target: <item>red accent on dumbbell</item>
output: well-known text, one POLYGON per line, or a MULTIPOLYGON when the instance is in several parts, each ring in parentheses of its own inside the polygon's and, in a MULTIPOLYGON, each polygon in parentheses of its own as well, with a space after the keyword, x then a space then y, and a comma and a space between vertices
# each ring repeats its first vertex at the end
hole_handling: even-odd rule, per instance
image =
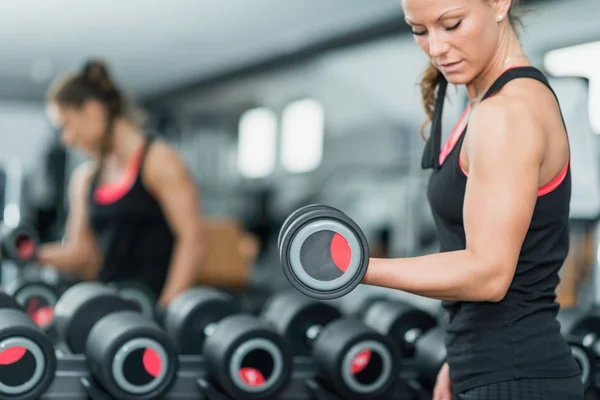
POLYGON ((5 366, 13 364, 19 361, 24 356, 27 351, 25 347, 18 346, 14 346, 6 349, 0 352, 0 365, 5 366))
POLYGON ((24 235, 19 235, 15 240, 15 246, 17 250, 17 253, 21 259, 25 260, 30 259, 34 255, 35 249, 35 242, 28 237, 24 235))
POLYGON ((244 367, 239 370, 240 376, 243 381, 248 385, 252 387, 256 387, 264 385, 266 381, 264 377, 261 372, 254 368, 248 367, 244 367))
POLYGON ((356 374, 364 370, 368 365, 371 359, 372 352, 368 349, 362 351, 354 357, 351 367, 351 373, 356 374))
POLYGON ((33 316, 38 307, 37 307, 40 301, 39 297, 35 296, 33 297, 31 297, 28 303, 27 309, 26 311, 29 316, 33 316))
POLYGON ((33 311, 30 315, 34 322, 40 327, 45 327, 51 324, 53 320, 54 315, 54 311, 52 307, 48 306, 44 306, 37 309, 33 311))
POLYGON ((154 378, 158 377, 161 371, 162 365, 162 361, 159 355, 152 349, 146 348, 143 355, 143 364, 146 371, 154 378))
POLYGON ((350 247, 346 239, 340 234, 336 233, 333 237, 330 246, 330 250, 332 259, 334 263, 338 268, 344 272, 346 272, 350 264, 352 255, 350 247))

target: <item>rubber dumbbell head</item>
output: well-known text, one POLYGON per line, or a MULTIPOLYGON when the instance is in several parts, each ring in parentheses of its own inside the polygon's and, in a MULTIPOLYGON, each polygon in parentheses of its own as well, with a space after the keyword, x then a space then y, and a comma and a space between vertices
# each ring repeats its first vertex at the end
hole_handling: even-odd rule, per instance
POLYGON ((280 292, 269 298, 265 305, 261 314, 261 318, 271 324, 277 332, 282 335, 295 355, 304 356, 312 355, 313 343, 322 327, 343 316, 341 311, 327 303, 315 301, 300 294, 294 291, 287 291, 285 292, 280 292))
POLYGON ((116 399, 130 400, 163 398, 164 394, 171 388, 175 380, 178 367, 177 353, 174 344, 164 331, 152 320, 136 311, 121 311, 109 314, 99 320, 91 330, 85 345, 85 350, 91 370, 104 389, 116 399))
POLYGON ((97 282, 82 282, 67 289, 57 302, 54 311, 54 317, 55 327, 58 334, 73 353, 82 354, 85 350, 85 344, 90 331, 101 318, 111 313, 119 311, 136 311, 136 307, 130 302, 123 299, 117 295, 116 290, 97 282))
POLYGON ((390 337, 394 339, 400 348, 403 356, 409 358, 413 357, 415 353, 415 344, 421 335, 437 325, 437 320, 434 316, 408 303, 398 300, 388 300, 384 301, 376 301, 372 303, 365 312, 363 319, 364 323, 382 334, 390 337))
POLYGON ((415 343, 415 363, 418 370, 419 380, 427 389, 432 390, 434 386, 438 374, 441 368, 446 361, 447 357, 444 332, 442 328, 438 326, 423 333, 415 343))
POLYGON ((582 343, 586 346, 591 348, 598 358, 600 355, 600 341, 598 340, 600 336, 600 315, 596 313, 587 313, 577 308, 574 307, 561 309, 557 315, 557 319, 561 326, 561 332, 564 337, 580 338, 582 343))
POLYGON ((35 230, 30 226, 25 224, 14 227, 10 227, 3 224, 0 228, 0 252, 4 258, 9 259, 18 263, 26 263, 35 259, 39 242, 38 236, 35 230))
POLYGON ((165 330, 174 341, 180 353, 185 354, 201 354, 206 337, 211 335, 214 330, 215 324, 227 316, 241 312, 241 308, 232 296, 222 291, 208 287, 199 286, 190 289, 174 298, 164 311, 163 321, 165 330))
POLYGON ((127 280, 128 281, 120 281, 108 284, 116 289, 119 296, 131 302, 138 310, 141 314, 153 319, 155 318, 155 308, 157 300, 156 296, 152 290, 146 285, 140 282, 127 280))
POLYGON ((23 310, 22 306, 18 304, 14 298, 6 292, 0 291, 0 310, 5 309, 11 309, 23 311, 23 310))
POLYGON ((596 357, 590 347, 585 346, 582 342, 580 337, 567 336, 566 339, 572 353, 573 357, 579 366, 582 374, 580 375, 585 391, 586 391, 592 387, 597 372, 596 357))
POLYGON ((348 293, 361 283, 368 266, 369 256, 369 250, 367 241, 363 233, 356 223, 342 212, 334 208, 322 205, 314 205, 298 213, 295 218, 291 219, 282 232, 279 249, 280 259, 285 276, 294 287, 303 294, 318 299, 332 299, 340 297, 348 293))
POLYGON ((11 295, 40 328, 47 332, 53 328, 54 324, 54 308, 60 295, 59 290, 56 286, 46 282, 38 278, 31 278, 23 277, 13 281, 6 286, 6 292, 11 295))
POLYGON ((54 349, 50 341, 31 319, 20 308, 14 301, 8 301, 5 294, 0 293, 0 398, 13 400, 38 399, 44 394, 53 381, 56 368, 56 359, 54 349))
POLYGON ((328 209, 328 206, 324 206, 319 204, 311 204, 299 208, 290 214, 284 221, 279 231, 277 245, 279 249, 281 246, 281 241, 283 234, 287 229, 292 222, 301 215, 309 211, 320 209, 328 209))
POLYGON ((371 295, 367 295, 360 301, 358 306, 354 313, 360 320, 363 320, 366 314, 372 305, 380 301, 386 301, 390 300, 390 296, 379 294, 375 294, 371 295))
POLYGON ((298 354, 306 355, 308 352, 318 365, 322 382, 344 398, 374 398, 386 392, 394 382, 399 368, 397 346, 388 338, 365 325, 359 320, 342 318, 341 313, 333 306, 307 297, 297 292, 286 292, 274 296, 268 303, 262 315, 265 321, 269 322, 286 340, 291 349, 298 354))
POLYGON ((227 317, 220 321, 216 326, 213 334, 207 337, 204 343, 203 353, 205 357, 208 370, 217 380, 219 384, 232 398, 255 399, 266 399, 276 398, 287 386, 291 378, 292 358, 282 337, 266 324, 253 316, 244 314, 240 314, 227 317))

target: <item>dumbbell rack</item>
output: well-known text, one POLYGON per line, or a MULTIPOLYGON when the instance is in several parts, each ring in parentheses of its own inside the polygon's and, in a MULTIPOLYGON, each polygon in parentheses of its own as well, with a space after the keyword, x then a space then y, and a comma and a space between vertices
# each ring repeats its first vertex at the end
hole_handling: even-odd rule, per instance
MULTIPOLYGON (((64 400, 75 399, 110 400, 111 398, 95 381, 86 364, 86 359, 84 355, 65 354, 57 348, 58 363, 54 381, 47 392, 42 396, 41 400, 64 400)), ((175 382, 164 399, 169 400, 195 399, 200 400, 237 400, 225 395, 219 387, 207 378, 206 370, 202 356, 181 355, 179 359, 180 364, 175 382)), ((292 379, 285 392, 278 398, 282 400, 345 400, 329 392, 315 379, 317 374, 316 366, 309 357, 294 357, 292 379)), ((385 396, 385 400, 419 400, 431 398, 431 394, 424 391, 412 383, 416 381, 415 370, 410 364, 406 364, 399 375, 396 383, 389 393, 385 396)))

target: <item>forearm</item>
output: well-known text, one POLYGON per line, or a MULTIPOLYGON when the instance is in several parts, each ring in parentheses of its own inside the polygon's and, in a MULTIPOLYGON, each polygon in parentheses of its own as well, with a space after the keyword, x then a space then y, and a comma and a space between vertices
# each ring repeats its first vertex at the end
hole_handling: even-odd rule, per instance
POLYGON ((201 244, 196 240, 182 238, 176 240, 173 252, 172 260, 164 287, 158 302, 163 307, 167 305, 175 297, 184 291, 195 285, 198 274, 198 270, 204 261, 205 251, 205 246, 201 244))
POLYGON ((38 262, 43 265, 49 265, 59 270, 67 272, 78 272, 87 262, 86 258, 82 252, 77 250, 74 245, 66 244, 59 242, 54 242, 41 245, 38 251, 38 262))
POLYGON ((482 261, 469 250, 451 252, 445 252, 410 258, 388 259, 371 258, 363 283, 370 285, 392 288, 434 299, 462 301, 496 301, 500 293, 498 281, 491 274, 482 261))

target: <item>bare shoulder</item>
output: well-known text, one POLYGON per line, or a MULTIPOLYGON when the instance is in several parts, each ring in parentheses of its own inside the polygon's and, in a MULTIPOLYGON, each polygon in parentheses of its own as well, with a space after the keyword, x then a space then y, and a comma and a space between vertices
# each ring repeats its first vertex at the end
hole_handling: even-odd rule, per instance
POLYGON ((182 157, 172 146, 160 139, 156 139, 149 148, 144 167, 147 179, 155 183, 163 179, 171 179, 183 177, 187 177, 188 173, 189 173, 186 165, 182 157))
POLYGON ((511 87, 507 85, 506 89, 480 103, 473 111, 469 121, 467 147, 467 154, 470 160, 477 154, 484 153, 486 157, 491 153, 498 153, 509 152, 518 158, 519 154, 542 162, 546 139, 542 122, 534 96, 528 91, 520 87, 511 87))

